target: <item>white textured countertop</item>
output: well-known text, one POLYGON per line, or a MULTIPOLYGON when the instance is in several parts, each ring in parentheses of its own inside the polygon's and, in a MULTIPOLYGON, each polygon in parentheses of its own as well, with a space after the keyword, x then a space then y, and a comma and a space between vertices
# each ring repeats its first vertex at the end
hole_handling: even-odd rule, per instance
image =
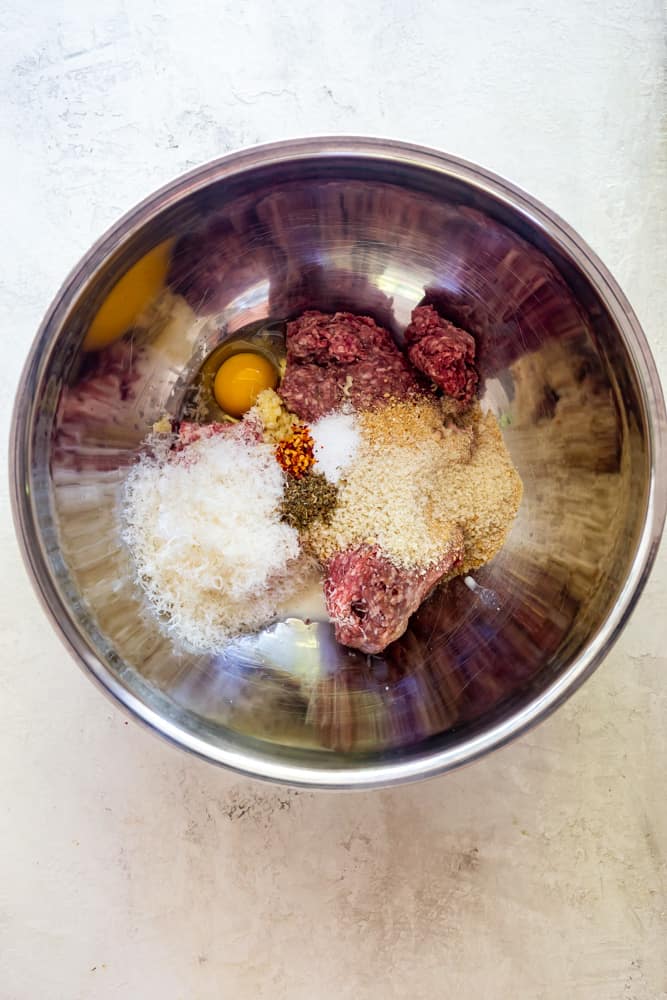
MULTIPOLYGON (((278 1000, 457 997, 498 1000, 653 1000, 667 997, 667 570, 665 548, 631 623, 600 671, 557 715, 513 746, 462 772, 424 785, 367 794, 314 794, 263 787, 184 756, 133 724, 92 686, 62 649, 32 593, 14 541, 3 471, 0 530, 0 691, 0 1000, 210 1000, 227 997, 278 1000)), ((4 354, 0 375, 0 403, 6 427, 18 374, 40 318, 67 271, 100 232, 149 191, 195 164, 245 144, 297 135, 342 132, 391 136, 443 148, 504 174, 561 213, 600 253, 632 300, 667 381, 665 148, 664 144, 664 9, 661 0, 564 0, 559 6, 535 0, 376 0, 319 5, 298 0, 166 2, 7 0, 0 5, 0 119, 2 123, 0 281, 4 354)))

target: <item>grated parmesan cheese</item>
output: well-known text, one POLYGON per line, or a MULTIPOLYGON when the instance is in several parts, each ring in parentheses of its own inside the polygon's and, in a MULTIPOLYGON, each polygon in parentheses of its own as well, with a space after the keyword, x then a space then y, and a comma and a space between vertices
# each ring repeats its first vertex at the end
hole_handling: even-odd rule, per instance
POLYGON ((228 435, 218 435, 198 440, 176 455, 145 455, 127 476, 124 502, 124 538, 134 556, 138 578, 154 611, 166 620, 168 631, 191 647, 213 649, 240 632, 257 629, 275 616, 278 605, 303 583, 309 567, 301 556, 297 531, 280 520, 279 508, 283 495, 283 476, 269 444, 249 444, 228 435))

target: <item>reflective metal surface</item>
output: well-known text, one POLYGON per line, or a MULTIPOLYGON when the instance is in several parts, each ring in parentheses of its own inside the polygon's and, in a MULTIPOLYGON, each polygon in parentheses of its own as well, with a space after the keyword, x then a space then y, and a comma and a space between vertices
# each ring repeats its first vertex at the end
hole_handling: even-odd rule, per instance
POLYGON ((51 306, 27 364, 16 405, 12 443, 15 517, 29 568, 55 625, 89 673, 137 716, 178 744, 216 762, 274 780, 325 786, 357 787, 416 779, 457 766, 508 740, 556 707, 599 663, 627 618, 650 567, 665 516, 664 402, 647 344, 623 295, 592 252, 555 216, 506 182, 438 152, 373 140, 321 139, 284 143, 232 155, 177 181, 133 210, 80 263, 51 306), (194 375, 211 349, 251 323, 283 320, 309 308, 366 312, 400 336, 414 306, 428 300, 477 338, 483 377, 483 402, 497 413, 526 492, 506 547, 474 580, 454 580, 420 608, 404 637, 377 658, 338 647, 314 604, 310 624, 285 612, 283 622, 207 657, 174 650, 142 608, 119 537, 117 501, 124 474, 151 422, 182 404, 194 375), (95 354, 82 354, 82 337, 105 294, 134 261, 164 239, 175 239, 169 280, 174 296, 151 326, 95 354))

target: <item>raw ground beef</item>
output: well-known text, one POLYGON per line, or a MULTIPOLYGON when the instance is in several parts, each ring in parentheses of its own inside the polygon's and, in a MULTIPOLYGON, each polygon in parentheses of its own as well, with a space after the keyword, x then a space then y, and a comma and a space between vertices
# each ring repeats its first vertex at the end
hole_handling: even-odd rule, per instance
POLYGON ((199 440, 221 435, 234 438, 250 445, 260 442, 262 438, 262 430, 258 420, 251 416, 237 423, 223 422, 213 422, 209 424, 202 424, 186 421, 180 421, 174 446, 174 450, 179 451, 199 440))
POLYGON ((287 324, 287 368, 278 391, 289 409, 305 421, 312 422, 340 406, 346 398, 357 409, 371 409, 390 398, 404 399, 412 393, 420 391, 418 376, 395 344, 389 332, 369 318, 341 311, 332 315, 310 310, 296 320, 287 324))
POLYGON ((223 434, 235 425, 216 422, 204 425, 188 421, 180 421, 178 427, 177 436, 173 449, 179 451, 199 440, 215 436, 219 434, 223 434))
POLYGON ((337 640, 343 644, 371 654, 378 653, 404 633, 410 617, 437 583, 455 567, 463 552, 463 540, 460 534, 438 562, 423 571, 397 568, 376 546, 364 545, 335 554, 326 564, 324 590, 328 614, 333 622, 337 640))
POLYGON ((193 455, 189 447, 199 441, 218 436, 224 436, 252 447, 262 441, 262 427, 253 414, 236 423, 224 422, 213 422, 209 424, 200 424, 188 421, 180 421, 175 427, 175 438, 170 448, 171 453, 170 460, 187 465, 191 464, 193 455))
POLYGON ((425 374, 449 396, 467 406, 474 397, 478 382, 478 376, 475 360, 476 345, 473 336, 442 318, 431 305, 416 307, 412 313, 412 321, 404 333, 408 356, 413 365, 425 374))

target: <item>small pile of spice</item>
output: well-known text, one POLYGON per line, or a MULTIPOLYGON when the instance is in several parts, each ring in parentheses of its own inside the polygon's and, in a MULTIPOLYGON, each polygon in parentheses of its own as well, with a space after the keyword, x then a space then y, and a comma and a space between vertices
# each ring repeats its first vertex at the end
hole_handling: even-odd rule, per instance
POLYGON ((298 424, 293 427, 288 437, 278 443, 276 450, 276 459, 283 470, 289 475, 297 479, 305 475, 315 462, 314 451, 314 442, 308 427, 304 424, 298 424))
POLYGON ((342 411, 328 414, 312 424, 310 428, 314 443, 314 453, 318 468, 331 483, 337 484, 351 464, 359 446, 360 433, 356 416, 353 412, 342 411))
POLYGON ((338 492, 335 485, 329 482, 322 473, 311 473, 298 479, 290 477, 285 486, 281 510, 282 519, 298 530, 303 530, 316 520, 326 524, 330 522, 337 500, 338 492))

